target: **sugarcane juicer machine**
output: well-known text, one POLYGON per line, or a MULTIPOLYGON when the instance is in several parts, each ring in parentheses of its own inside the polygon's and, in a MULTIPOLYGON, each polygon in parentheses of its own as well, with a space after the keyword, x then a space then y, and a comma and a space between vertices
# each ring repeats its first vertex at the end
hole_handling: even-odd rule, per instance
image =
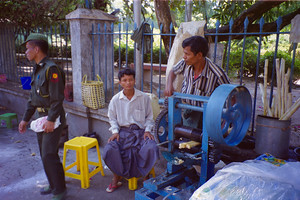
POLYGON ((189 198, 195 190, 203 184, 214 175, 214 165, 219 162, 221 154, 220 145, 225 145, 234 146, 239 144, 246 135, 251 119, 252 103, 251 96, 247 88, 243 86, 228 84, 223 84, 216 88, 210 97, 176 93, 166 99, 160 99, 158 103, 166 105, 157 117, 154 130, 157 141, 162 150, 161 152, 163 156, 167 161, 167 168, 165 172, 154 178, 144 181, 143 187, 135 192, 135 200, 154 199, 160 196, 166 199, 184 200, 189 198), (199 112, 199 114, 203 113, 203 121, 202 130, 189 127, 182 125, 182 109, 187 109, 199 112), (200 106, 195 106, 183 103, 183 100, 192 100, 200 102, 200 106), (194 169, 201 168, 199 171, 194 169))

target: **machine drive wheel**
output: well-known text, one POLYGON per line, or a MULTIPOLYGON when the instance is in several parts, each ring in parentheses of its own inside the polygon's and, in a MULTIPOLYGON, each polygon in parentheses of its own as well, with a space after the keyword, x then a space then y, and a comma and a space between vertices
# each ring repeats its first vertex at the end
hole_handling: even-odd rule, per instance
POLYGON ((234 146, 240 143, 246 135, 251 119, 252 103, 251 96, 247 88, 243 86, 239 86, 228 84, 224 84, 215 89, 210 98, 207 105, 205 117, 205 124, 208 135, 212 140, 221 144, 226 144, 230 146, 234 146))
MULTIPOLYGON (((168 111, 169 110, 165 109, 160 112, 155 121, 154 132, 156 140, 157 143, 161 143, 167 141, 168 139, 168 111)), ((164 145, 162 146, 168 146, 166 145, 168 144, 164 145)))

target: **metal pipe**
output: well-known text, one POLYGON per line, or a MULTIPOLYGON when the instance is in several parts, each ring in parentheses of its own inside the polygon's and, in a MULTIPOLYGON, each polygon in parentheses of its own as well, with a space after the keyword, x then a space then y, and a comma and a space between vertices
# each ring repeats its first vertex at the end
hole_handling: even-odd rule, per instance
MULTIPOLYGON (((136 49, 135 50, 135 63, 136 81, 136 88, 141 90, 142 82, 142 61, 141 59, 142 53, 140 50, 136 49)), ((135 23, 138 29, 141 24, 141 0, 134 0, 133 6, 134 14, 134 23, 135 23)))
MULTIPOLYGON (((254 132, 254 123, 256 107, 257 88, 258 82, 259 67, 260 55, 262 40, 262 35, 260 35, 259 38, 258 53, 257 58, 256 69, 255 82, 254 99, 255 99, 253 107, 253 111, 252 114, 253 112, 252 123, 252 127, 251 132, 253 136, 254 132)), ((264 20, 262 17, 260 20, 259 26, 260 24, 260 32, 261 34, 263 30, 264 20)))
POLYGON ((186 94, 175 92, 173 93, 175 94, 173 94, 175 98, 177 97, 183 99, 193 100, 201 102, 207 102, 209 101, 209 97, 203 96, 194 95, 190 94, 186 94))
POLYGON ((220 21, 218 20, 217 19, 216 26, 216 33, 215 40, 214 49, 213 58, 213 62, 216 63, 216 58, 217 50, 218 36, 218 30, 220 25, 220 21))
POLYGON ((195 111, 203 112, 204 108, 203 110, 203 107, 199 107, 186 104, 178 103, 176 105, 177 108, 185 109, 189 109, 195 111))
MULTIPOLYGON (((240 85, 242 85, 242 80, 244 71, 243 73, 243 69, 244 59, 245 52, 246 36, 247 35, 244 35, 243 40, 243 47, 241 60, 240 75, 240 85)), ((244 33, 248 32, 247 31, 248 26, 249 22, 249 21, 247 16, 244 22, 244 33)))
POLYGON ((185 3, 185 22, 193 21, 192 20, 192 5, 193 1, 189 0, 186 0, 185 3))
POLYGON ((158 143, 157 146, 162 146, 162 145, 170 143, 172 141, 163 141, 165 142, 158 143))
POLYGON ((190 139, 194 141, 196 141, 201 142, 202 140, 202 131, 200 129, 196 129, 188 127, 182 126, 177 126, 176 128, 175 126, 174 133, 177 138, 182 137, 190 139))
MULTIPOLYGON (((231 46, 231 40, 232 36, 231 35, 229 36, 228 45, 227 59, 226 68, 226 72, 228 75, 229 67, 229 61, 231 46)), ((232 33, 233 20, 232 17, 229 23, 229 33, 232 33)))

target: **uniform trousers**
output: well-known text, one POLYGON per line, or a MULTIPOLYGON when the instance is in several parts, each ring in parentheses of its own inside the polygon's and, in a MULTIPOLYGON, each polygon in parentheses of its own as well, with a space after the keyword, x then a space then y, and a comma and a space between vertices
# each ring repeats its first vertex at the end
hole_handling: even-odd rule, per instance
POLYGON ((46 175, 50 186, 54 195, 59 194, 65 191, 66 189, 65 181, 65 177, 63 167, 58 154, 58 148, 59 142, 63 127, 63 125, 61 125, 52 132, 48 133, 41 132, 37 133, 37 138, 39 146, 40 154, 41 156, 44 169, 46 175))

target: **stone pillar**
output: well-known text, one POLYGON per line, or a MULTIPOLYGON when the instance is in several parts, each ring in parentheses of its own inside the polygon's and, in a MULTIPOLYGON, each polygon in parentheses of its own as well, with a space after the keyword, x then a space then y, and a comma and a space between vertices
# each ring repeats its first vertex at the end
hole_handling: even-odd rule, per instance
MULTIPOLYGON (((66 15, 66 19, 70 21, 70 30, 72 50, 72 65, 73 87, 74 103, 78 104, 82 104, 81 85, 83 75, 87 75, 87 79, 90 80, 94 79, 93 74, 93 46, 96 51, 94 55, 94 60, 99 63, 95 63, 95 74, 100 74, 102 80, 106 81, 107 87, 107 91, 111 91, 112 79, 108 74, 112 74, 113 70, 112 65, 113 47, 109 40, 107 43, 106 49, 103 43, 94 40, 94 47, 92 41, 92 26, 94 23, 94 33, 100 23, 101 30, 103 31, 104 24, 107 24, 107 32, 111 31, 110 26, 111 23, 117 20, 117 17, 111 15, 99 10, 80 8, 66 15), (107 66, 102 65, 99 62, 105 61, 103 60, 107 58, 107 66), (100 56, 103 55, 105 50, 106 50, 106 58, 100 56), (99 42, 100 46, 101 55, 97 52, 99 48, 99 42), (106 70, 102 69, 106 66, 106 70), (106 71, 106 75, 104 72, 106 71)), ((102 38, 99 40, 104 41, 104 35, 97 36, 93 38, 102 38)))
MULTIPOLYGON (((142 51, 136 48, 135 51, 135 62, 136 82, 136 88, 141 90, 142 80, 142 72, 143 68, 142 63, 142 51)), ((137 26, 137 30, 140 27, 141 23, 141 0, 134 0, 133 8, 134 10, 134 22, 135 22, 137 26)))

